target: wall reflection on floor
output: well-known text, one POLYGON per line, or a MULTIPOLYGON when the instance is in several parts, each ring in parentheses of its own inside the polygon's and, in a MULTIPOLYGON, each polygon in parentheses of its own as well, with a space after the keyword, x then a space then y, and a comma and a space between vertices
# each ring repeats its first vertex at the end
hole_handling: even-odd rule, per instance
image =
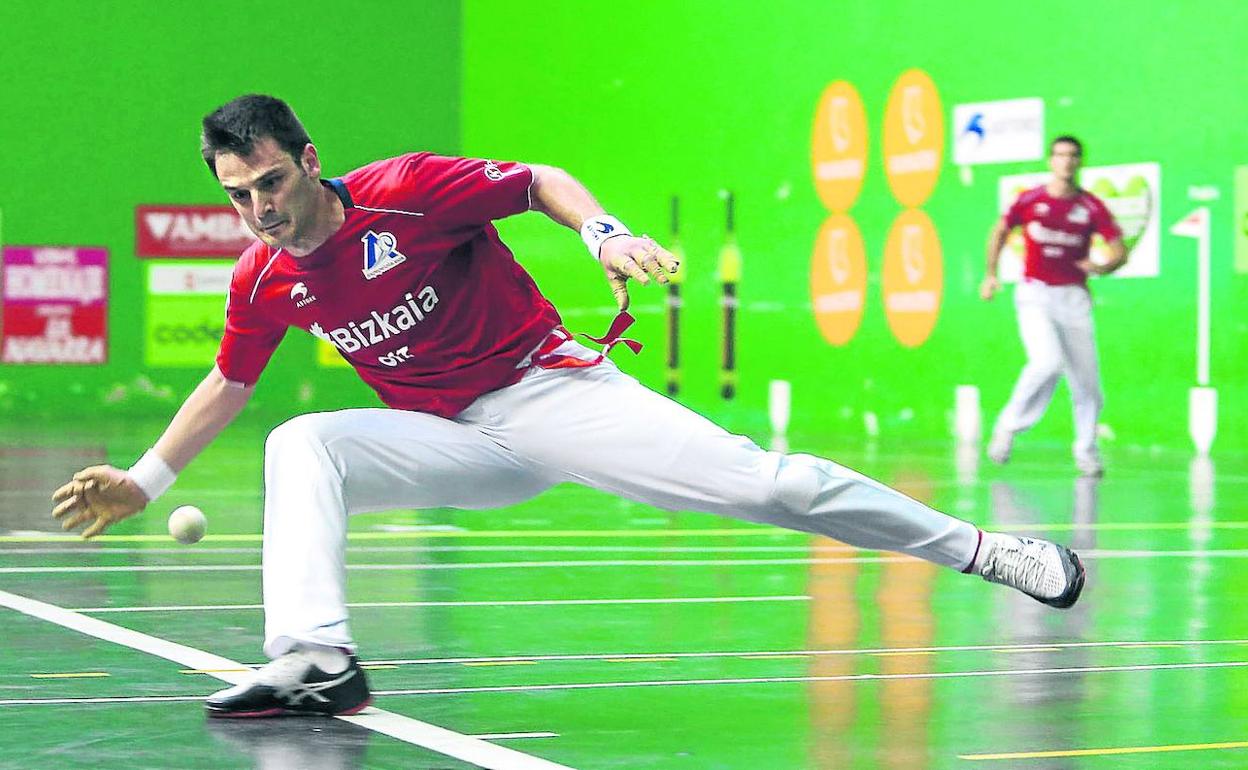
MULTIPOLYGON (((812 682, 809 690, 811 726, 811 768, 853 767, 856 758, 868 751, 875 752, 875 766, 897 770, 920 770, 927 767, 930 753, 929 734, 933 680, 905 678, 875 682, 839 681, 812 682), (875 725, 857 725, 863 712, 878 720, 875 725), (862 742, 854 737, 855 726, 865 727, 862 742), (878 712, 865 704, 878 695, 878 712)), ((933 582, 939 568, 923 561, 882 562, 875 601, 879 624, 879 645, 862 640, 863 625, 857 589, 862 575, 861 563, 849 561, 812 565, 808 593, 812 597, 807 649, 828 650, 878 646, 884 648, 930 647, 935 636, 931 598, 933 582)), ((923 673, 931 671, 932 655, 920 653, 872 655, 869 659, 856 655, 822 655, 811 658, 810 675, 817 677, 845 676, 870 671, 877 662, 880 674, 923 673)), ((930 501, 933 486, 928 475, 911 469, 892 480, 892 485, 918 500, 930 501)), ((829 556, 827 541, 813 545, 812 557, 829 556)))
MULTIPOLYGON (((1001 719, 1000 724, 1011 726, 1011 733, 1000 737, 1005 745, 1042 746, 1047 750, 1085 748, 1089 737, 1084 735, 1082 705, 1087 697, 1086 674, 1072 673, 992 678, 987 697, 1001 708, 1016 712, 1001 719)), ((1000 655, 997 667, 1020 671, 1061 667, 1078 668, 1090 665, 1088 648, 1072 647, 1057 649, 1045 645, 1087 638, 1097 605, 1096 590, 1088 590, 1074 608, 1058 612, 1040 603, 1023 600, 1011 594, 994 595, 996 624, 999 631, 995 643, 1022 647, 1000 655)), ((1078 553, 1096 549, 1100 477, 1078 476, 1071 483, 1070 519, 1074 526, 1067 537, 1057 536, 1078 553)), ((1020 487, 998 480, 990 485, 991 519, 994 524, 1022 526, 1042 522, 1055 522, 1054 511, 1041 509, 1020 487)), ((1062 758, 1028 760, 1036 770, 1065 770, 1076 766, 1075 760, 1062 758)), ((1089 586, 1096 587, 1098 566, 1096 559, 1084 559, 1089 586)), ((1054 499, 1046 495, 1046 503, 1054 499)))
MULTIPOLYGON (((205 719, 205 730, 233 752, 250 758, 256 770, 358 770, 364 767, 365 753, 373 731, 338 719, 309 717, 303 718, 244 720, 205 719)), ((221 762, 220 767, 239 766, 231 762, 221 762)))

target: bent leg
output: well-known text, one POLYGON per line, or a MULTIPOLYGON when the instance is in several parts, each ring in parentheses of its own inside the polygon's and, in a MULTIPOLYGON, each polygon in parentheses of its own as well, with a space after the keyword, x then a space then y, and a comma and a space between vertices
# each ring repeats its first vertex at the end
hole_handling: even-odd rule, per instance
POLYGON ((263 582, 266 623, 265 653, 274 658, 300 642, 353 649, 345 601, 345 552, 347 514, 401 507, 438 507, 483 508, 523 501, 551 484, 512 454, 470 427, 430 415, 386 409, 355 409, 298 416, 273 430, 265 446, 265 513, 263 559, 263 582))

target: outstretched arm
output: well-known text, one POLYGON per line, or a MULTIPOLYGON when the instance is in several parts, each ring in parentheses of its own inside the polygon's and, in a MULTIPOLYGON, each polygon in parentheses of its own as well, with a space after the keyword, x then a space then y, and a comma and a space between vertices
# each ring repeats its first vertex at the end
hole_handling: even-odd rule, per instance
POLYGON ((674 256, 647 236, 635 237, 617 220, 606 215, 604 210, 587 189, 567 172, 551 166, 531 165, 534 178, 530 191, 533 209, 542 212, 555 221, 580 232, 591 252, 603 267, 620 311, 627 309, 629 301, 626 283, 630 277, 645 285, 653 278, 660 283, 668 283, 670 274, 677 272, 678 263, 674 256))
POLYGON ((137 513, 169 486, 176 474, 187 465, 238 415, 255 389, 231 384, 215 366, 185 401, 153 448, 127 472, 107 465, 92 466, 75 473, 72 480, 53 493, 53 516, 61 521, 64 529, 69 530, 85 524, 84 538, 94 537, 114 523, 137 513))

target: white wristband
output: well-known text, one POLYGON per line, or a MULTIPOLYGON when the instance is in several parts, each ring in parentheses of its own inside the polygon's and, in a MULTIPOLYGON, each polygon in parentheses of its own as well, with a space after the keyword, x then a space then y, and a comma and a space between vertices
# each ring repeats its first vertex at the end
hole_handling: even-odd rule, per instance
POLYGON ((131 478, 140 488, 148 498, 150 503, 166 492, 176 479, 177 475, 169 466, 153 449, 149 449, 127 472, 131 478))
POLYGON ((580 229, 581 236, 590 253, 595 259, 599 258, 602 243, 610 238, 621 235, 632 235, 631 231, 619 220, 609 215, 603 214, 586 219, 580 229))

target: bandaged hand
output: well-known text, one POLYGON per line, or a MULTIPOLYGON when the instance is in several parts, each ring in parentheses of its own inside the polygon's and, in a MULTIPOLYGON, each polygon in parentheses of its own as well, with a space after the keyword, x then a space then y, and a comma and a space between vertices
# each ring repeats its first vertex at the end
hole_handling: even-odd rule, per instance
POLYGON ((60 521, 64 530, 71 530, 86 524, 82 534, 85 540, 100 534, 113 524, 139 512, 148 504, 148 498, 126 472, 108 465, 99 465, 86 468, 74 474, 73 479, 55 491, 51 497, 55 505, 51 515, 60 521))
POLYGON ((629 303, 626 283, 629 277, 644 285, 649 284, 651 278, 662 284, 670 283, 670 276, 678 271, 679 263, 673 255, 648 236, 619 235, 605 240, 601 245, 598 259, 604 270, 620 311, 627 310, 629 303))

